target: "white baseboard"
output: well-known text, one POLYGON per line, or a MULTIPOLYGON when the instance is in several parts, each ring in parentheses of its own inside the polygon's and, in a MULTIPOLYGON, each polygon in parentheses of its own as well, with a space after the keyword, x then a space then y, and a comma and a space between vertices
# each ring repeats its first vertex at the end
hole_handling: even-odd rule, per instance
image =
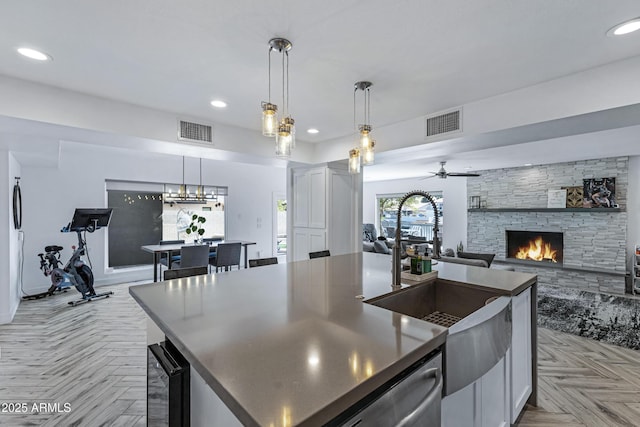
POLYGON ((0 312, 0 325, 2 324, 6 324, 11 323, 17 311, 20 301, 21 300, 17 300, 13 305, 9 312, 0 312))

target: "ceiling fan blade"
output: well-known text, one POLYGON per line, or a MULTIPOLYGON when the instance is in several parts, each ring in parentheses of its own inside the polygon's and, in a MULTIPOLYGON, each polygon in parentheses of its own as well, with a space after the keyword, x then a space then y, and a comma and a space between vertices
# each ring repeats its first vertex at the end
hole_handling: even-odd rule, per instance
POLYGON ((462 173, 450 172, 446 174, 448 175, 446 176, 457 177, 476 177, 480 176, 479 174, 471 173, 462 173))
POLYGON ((434 175, 429 176, 425 176, 421 178, 418 179, 421 180, 430 179, 435 177, 438 176, 434 174, 434 175))

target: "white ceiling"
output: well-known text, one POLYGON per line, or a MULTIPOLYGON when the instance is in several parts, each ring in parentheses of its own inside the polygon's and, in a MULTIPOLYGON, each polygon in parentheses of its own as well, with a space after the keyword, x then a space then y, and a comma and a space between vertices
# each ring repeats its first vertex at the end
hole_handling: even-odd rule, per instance
MULTIPOLYGON (((640 51, 640 35, 636 34, 618 39, 604 36, 607 30, 620 22, 640 16, 639 0, 481 0, 412 0, 384 1, 327 0, 317 2, 285 0, 238 0, 232 1, 190 0, 83 1, 75 0, 40 1, 4 0, 0 4, 0 74, 193 117, 258 130, 260 125, 260 102, 267 98, 267 41, 278 35, 294 42, 290 57, 291 113, 297 121, 298 138, 315 143, 350 134, 353 128, 353 83, 359 80, 373 81, 371 123, 376 127, 392 124, 638 55, 640 51), (42 64, 20 57, 14 50, 20 46, 34 47, 51 55, 54 61, 42 64), (213 99, 223 99, 230 105, 224 110, 213 109, 208 103, 213 99), (315 137, 303 132, 311 126, 321 130, 315 137)), ((273 93, 279 93, 279 67, 274 54, 273 93)), ((279 96, 271 99, 280 105, 279 96)))

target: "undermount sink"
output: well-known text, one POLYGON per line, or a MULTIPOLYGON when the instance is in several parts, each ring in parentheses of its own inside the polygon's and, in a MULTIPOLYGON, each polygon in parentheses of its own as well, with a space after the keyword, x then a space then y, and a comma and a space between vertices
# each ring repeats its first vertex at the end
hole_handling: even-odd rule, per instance
POLYGON ((434 282, 414 286, 364 302, 449 328, 445 349, 444 378, 444 396, 449 395, 467 386, 481 377, 500 361, 511 344, 511 298, 492 291, 471 286, 438 280, 434 282))

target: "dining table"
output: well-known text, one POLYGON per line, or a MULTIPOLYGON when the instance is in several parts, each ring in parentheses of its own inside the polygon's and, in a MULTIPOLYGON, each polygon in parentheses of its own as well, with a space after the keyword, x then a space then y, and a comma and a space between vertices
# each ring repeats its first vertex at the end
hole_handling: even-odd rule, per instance
MULTIPOLYGON (((153 254, 154 278, 154 282, 158 282, 158 270, 159 270, 161 254, 166 253, 170 258, 170 254, 174 252, 179 252, 182 247, 197 244, 195 243, 178 243, 174 244, 159 244, 145 245, 141 246, 141 250, 153 254)), ((240 240, 222 240, 220 241, 213 241, 205 243, 210 247, 210 251, 216 251, 218 245, 226 243, 241 243, 244 255, 244 268, 248 268, 248 259, 247 246, 256 244, 257 242, 240 240)))

